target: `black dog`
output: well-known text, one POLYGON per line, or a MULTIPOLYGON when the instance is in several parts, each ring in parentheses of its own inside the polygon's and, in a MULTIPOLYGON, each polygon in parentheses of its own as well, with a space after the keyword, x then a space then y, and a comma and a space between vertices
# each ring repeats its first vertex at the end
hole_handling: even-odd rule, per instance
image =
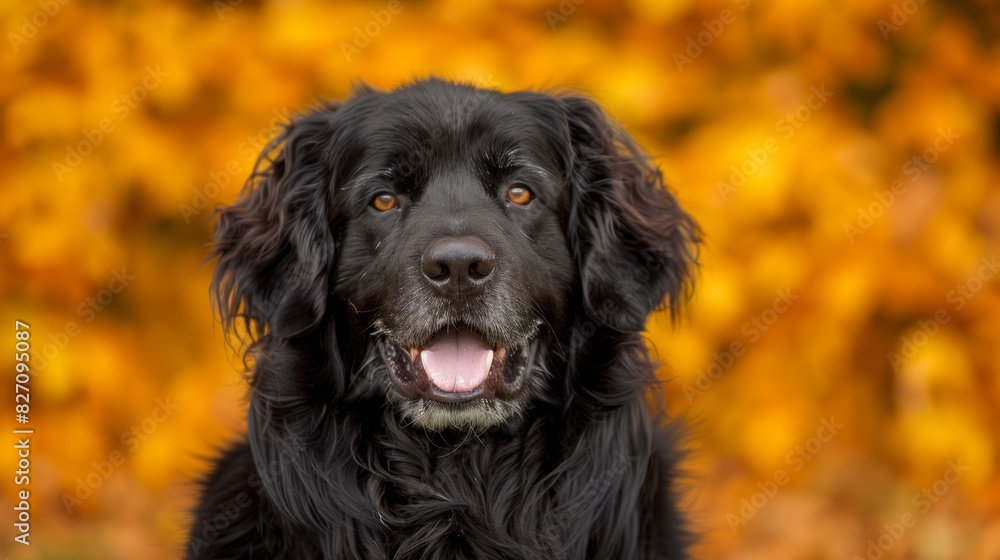
POLYGON ((506 94, 429 79, 386 93, 363 88, 341 106, 327 105, 291 123, 264 153, 239 202, 220 211, 214 251, 218 258, 212 293, 227 329, 248 335, 252 377, 247 441, 227 451, 208 478, 188 544, 187 559, 687 559, 688 534, 678 509, 675 437, 646 406, 655 372, 640 335, 648 315, 664 302, 673 308, 684 298, 694 266, 698 232, 635 143, 586 98, 525 92, 506 94))

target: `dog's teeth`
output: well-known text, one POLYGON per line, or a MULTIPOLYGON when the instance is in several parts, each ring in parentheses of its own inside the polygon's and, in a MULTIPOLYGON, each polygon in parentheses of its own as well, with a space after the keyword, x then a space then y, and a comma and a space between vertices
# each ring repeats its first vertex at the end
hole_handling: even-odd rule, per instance
POLYGON ((505 356, 506 352, 506 348, 504 346, 500 346, 495 352, 497 358, 498 358, 502 360, 505 356))
POLYGON ((417 359, 419 355, 419 350, 415 347, 411 347, 410 351, 411 361, 416 362, 417 359))

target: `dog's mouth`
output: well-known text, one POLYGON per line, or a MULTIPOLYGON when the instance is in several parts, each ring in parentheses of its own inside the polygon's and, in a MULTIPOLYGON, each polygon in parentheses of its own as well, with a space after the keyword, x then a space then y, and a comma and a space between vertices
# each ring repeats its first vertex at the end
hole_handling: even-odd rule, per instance
POLYGON ((526 345, 516 349, 500 343, 491 344, 477 330, 465 325, 458 325, 445 328, 433 335, 426 343, 405 347, 384 336, 378 337, 378 344, 394 386, 405 398, 416 399, 423 398, 446 403, 458 403, 480 399, 490 400, 514 396, 522 387, 526 362, 526 345))

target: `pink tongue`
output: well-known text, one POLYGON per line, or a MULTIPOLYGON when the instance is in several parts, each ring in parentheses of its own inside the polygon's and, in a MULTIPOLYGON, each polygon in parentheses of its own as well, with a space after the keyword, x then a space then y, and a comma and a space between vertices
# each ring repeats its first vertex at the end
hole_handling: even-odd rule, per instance
POLYGON ((484 343, 479 335, 470 330, 462 328, 458 330, 450 330, 438 337, 420 353, 423 366, 428 376, 437 388, 446 392, 468 392, 480 386, 485 380, 489 372, 493 358, 493 350, 484 343))

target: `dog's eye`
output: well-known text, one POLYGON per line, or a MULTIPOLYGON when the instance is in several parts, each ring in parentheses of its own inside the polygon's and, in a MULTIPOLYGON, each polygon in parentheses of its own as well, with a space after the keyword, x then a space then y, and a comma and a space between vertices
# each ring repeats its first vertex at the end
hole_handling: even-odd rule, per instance
POLYGON ((527 205, 533 198, 533 193, 527 188, 520 185, 512 185, 507 192, 507 199, 511 202, 518 205, 527 205))
POLYGON ((372 204, 378 211, 385 212, 390 210, 397 206, 397 200, 396 196, 388 193, 383 193, 376 196, 372 201, 372 204))

